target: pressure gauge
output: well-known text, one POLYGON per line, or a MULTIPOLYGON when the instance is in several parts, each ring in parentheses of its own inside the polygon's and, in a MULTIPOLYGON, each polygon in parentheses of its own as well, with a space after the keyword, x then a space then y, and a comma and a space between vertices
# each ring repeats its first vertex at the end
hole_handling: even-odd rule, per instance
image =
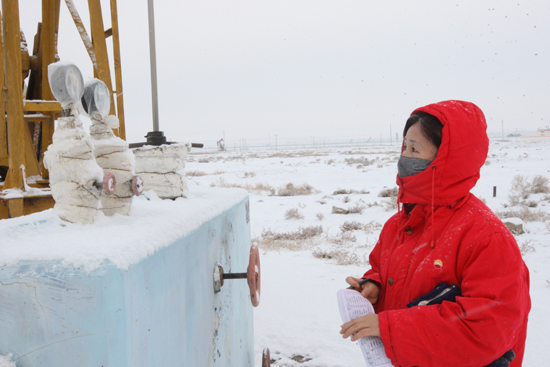
POLYGON ((104 120, 110 112, 110 91, 104 82, 98 79, 88 80, 84 85, 84 91, 81 100, 82 106, 86 114, 90 117, 99 120, 104 120))
POLYGON ((76 105, 83 94, 84 84, 82 75, 78 67, 71 63, 62 62, 59 62, 48 65, 48 75, 50 87, 53 94, 56 99, 65 110, 71 105, 76 105))

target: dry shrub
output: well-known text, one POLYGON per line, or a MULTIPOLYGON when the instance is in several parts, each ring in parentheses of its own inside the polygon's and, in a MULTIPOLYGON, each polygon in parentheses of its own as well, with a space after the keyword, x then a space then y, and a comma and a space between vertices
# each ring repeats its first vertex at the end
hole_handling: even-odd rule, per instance
POLYGON ((525 206, 520 207, 522 208, 516 209, 511 209, 503 211, 498 211, 494 213, 501 219, 516 217, 521 219, 525 222, 546 222, 550 220, 550 214, 545 212, 541 210, 532 210, 525 206))
POLYGON ((319 212, 319 213, 316 214, 316 216, 321 222, 324 218, 324 215, 323 214, 319 212))
POLYGON ((311 238, 322 234, 323 230, 321 225, 317 226, 299 227, 297 231, 291 232, 274 232, 270 229, 262 231, 262 237, 269 237, 275 240, 302 240, 311 238))
POLYGON ((308 227, 300 227, 297 231, 291 232, 274 232, 269 229, 263 231, 260 237, 252 239, 253 244, 257 245, 264 250, 280 250, 285 249, 294 251, 303 250, 318 245, 317 237, 323 232, 322 226, 312 226, 308 227))
POLYGON ((229 183, 223 178, 218 178, 215 182, 210 184, 211 187, 226 187, 241 188, 246 190, 249 192, 254 192, 258 193, 268 191, 272 194, 276 190, 272 186, 262 183, 257 183, 253 185, 249 184, 244 184, 229 183))
POLYGON ((549 179, 541 175, 536 175, 533 179, 531 183, 531 193, 535 194, 542 193, 550 193, 549 179))
POLYGON ((246 160, 246 158, 241 156, 229 156, 224 159, 224 162, 228 161, 237 160, 242 160, 244 163, 246 160))
POLYGON ((340 189, 340 188, 333 192, 333 195, 340 195, 345 194, 343 195, 358 194, 369 194, 369 192, 364 190, 360 190, 360 191, 352 189, 340 189))
POLYGON ((343 223, 340 227, 341 232, 348 232, 356 230, 361 230, 366 232, 367 233, 373 233, 373 232, 381 229, 382 225, 374 220, 367 223, 362 223, 355 221, 347 221, 343 223))
POLYGON ((526 176, 520 175, 515 175, 512 180, 512 186, 508 198, 511 206, 521 205, 524 206, 536 207, 533 201, 527 202, 526 200, 529 198, 530 194, 550 193, 549 179, 541 175, 535 175, 530 183, 526 176))
POLYGON ((256 176, 256 173, 254 172, 245 172, 244 174, 244 178, 249 178, 249 177, 251 178, 256 176))
POLYGON ((357 158, 345 158, 344 161, 346 164, 351 165, 355 165, 368 166, 375 162, 375 160, 369 160, 368 158, 361 156, 363 157, 357 158))
POLYGON ((380 206, 380 205, 376 200, 375 202, 369 203, 367 203, 365 204, 367 208, 370 208, 374 206, 380 206))
POLYGON ((374 231, 378 231, 382 229, 382 225, 380 223, 373 220, 367 223, 363 224, 363 230, 367 233, 373 233, 374 231))
POLYGON ((344 203, 348 203, 350 200, 349 196, 345 196, 342 200, 344 203))
POLYGON ((293 183, 289 183, 276 190, 278 191, 273 190, 272 195, 279 196, 290 196, 309 195, 315 192, 314 188, 308 184, 303 184, 296 187, 293 183))
POLYGON ((350 251, 338 250, 325 250, 317 249, 312 252, 312 254, 314 257, 322 259, 335 260, 337 265, 347 265, 358 264, 362 263, 358 255, 350 251))
POLYGON ((355 230, 362 230, 363 228, 363 224, 356 221, 346 221, 340 226, 340 230, 343 232, 349 232, 355 230))
POLYGON ((317 150, 305 150, 305 151, 283 152, 279 152, 268 155, 269 158, 284 158, 303 157, 307 157, 311 156, 313 157, 326 156, 329 154, 327 153, 321 152, 317 150))
POLYGON ((521 244, 520 249, 522 256, 524 256, 529 252, 534 252, 535 250, 534 246, 532 244, 532 240, 530 239, 525 241, 521 244))
POLYGON ((521 175, 515 175, 512 180, 512 186, 510 190, 509 201, 512 206, 520 204, 520 201, 528 198, 530 193, 530 186, 528 180, 525 176, 521 175))
POLYGON ((297 209, 295 208, 294 208, 287 210, 285 213, 285 219, 289 220, 292 219, 304 219, 304 217, 301 212, 297 209))
POLYGON ((385 188, 377 195, 380 197, 385 197, 383 198, 390 197, 397 197, 398 195, 398 187, 395 187, 391 188, 385 188))
POLYGON ((369 152, 360 150, 355 150, 357 151, 345 151, 340 154, 349 155, 357 155, 361 154, 362 155, 366 154, 370 154, 369 152))
POLYGON ((398 205, 396 200, 394 199, 396 198, 390 198, 382 201, 385 210, 388 211, 398 210, 398 205))
POLYGON ((362 214, 366 206, 359 203, 357 203, 352 207, 348 207, 348 213, 351 214, 362 214))
POLYGON ((335 236, 328 236, 327 240, 328 240, 329 243, 341 246, 348 244, 351 242, 356 242, 357 238, 350 232, 341 232, 335 236))

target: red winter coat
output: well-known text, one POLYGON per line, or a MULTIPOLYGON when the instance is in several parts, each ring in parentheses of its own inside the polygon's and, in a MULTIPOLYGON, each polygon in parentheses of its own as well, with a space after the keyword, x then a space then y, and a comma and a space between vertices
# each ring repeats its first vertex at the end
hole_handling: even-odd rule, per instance
POLYGON ((407 205, 385 223, 378 242, 370 256, 371 269, 364 276, 381 283, 381 292, 375 308, 379 316, 380 333, 387 355, 395 366, 486 366, 512 348, 517 355, 510 367, 521 366, 524 352, 528 313, 530 309, 529 275, 514 237, 492 211, 470 192, 479 177, 479 171, 487 156, 488 142, 485 119, 480 109, 472 103, 457 101, 446 101, 417 109, 436 116, 443 125, 442 141, 437 156, 428 169, 417 174, 403 178, 397 177, 399 188, 399 202, 417 204, 407 205), (429 292, 440 282, 458 285, 463 293, 455 303, 444 301, 441 305, 406 307, 408 303, 429 292))

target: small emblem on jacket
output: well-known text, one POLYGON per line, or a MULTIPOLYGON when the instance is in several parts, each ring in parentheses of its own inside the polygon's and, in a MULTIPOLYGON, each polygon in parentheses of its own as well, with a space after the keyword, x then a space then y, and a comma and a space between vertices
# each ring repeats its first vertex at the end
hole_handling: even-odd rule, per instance
POLYGON ((434 267, 438 269, 442 268, 443 264, 442 260, 438 259, 434 261, 434 267))

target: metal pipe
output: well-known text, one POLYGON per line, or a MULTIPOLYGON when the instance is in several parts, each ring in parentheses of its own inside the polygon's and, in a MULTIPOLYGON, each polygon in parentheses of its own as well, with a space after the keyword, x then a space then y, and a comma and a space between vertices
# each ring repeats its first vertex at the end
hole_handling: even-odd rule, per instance
POLYGON ((224 273, 223 275, 223 279, 246 279, 247 277, 247 273, 224 273))
POLYGON ((65 2, 83 42, 94 68, 94 70, 97 74, 97 62, 94 48, 91 40, 80 17, 75 5, 74 6, 73 0, 65 0, 65 2))
POLYGON ((152 99, 153 121, 153 131, 157 132, 159 131, 158 110, 158 101, 157 78, 156 58, 155 37, 154 12, 154 7, 153 0, 148 0, 148 11, 149 33, 150 58, 151 78, 152 99))
POLYGON ((113 41, 113 48, 114 62, 115 76, 116 94, 117 116, 119 119, 119 137, 126 141, 125 125, 124 118, 123 93, 122 77, 121 64, 120 43, 118 21, 117 0, 111 0, 111 17, 113 41))
MULTIPOLYGON (((7 121, 9 165, 8 178, 4 184, 3 189, 14 188, 18 188, 24 191, 23 176, 21 167, 25 165, 25 139, 24 135, 28 129, 25 125, 23 118, 23 105, 21 51, 21 44, 19 16, 19 5, 18 0, 2 0, 2 7, 3 18, 4 54, 5 78, 5 86, 7 101, 7 121)), ((22 215, 22 209, 21 212, 14 216, 22 215)))

